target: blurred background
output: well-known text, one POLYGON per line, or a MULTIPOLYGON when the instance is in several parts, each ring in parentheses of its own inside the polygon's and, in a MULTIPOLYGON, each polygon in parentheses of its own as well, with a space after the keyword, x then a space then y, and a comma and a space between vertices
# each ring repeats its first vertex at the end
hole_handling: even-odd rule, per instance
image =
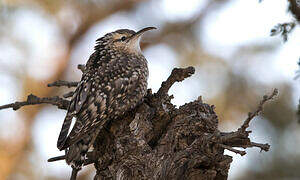
MULTIPOLYGON (((284 0, 265 0, 260 3, 256 0, 117 0, 0 0, 0 105, 23 100, 31 93, 40 96, 50 96, 63 94, 68 89, 60 88, 48 88, 46 84, 59 79, 74 81, 80 80, 81 74, 76 68, 77 64, 84 64, 93 50, 96 39, 111 31, 122 28, 137 30, 147 26, 154 26, 159 29, 146 34, 142 42, 143 52, 149 62, 150 73, 149 86, 154 92, 158 90, 162 81, 166 79, 174 67, 194 66, 197 70, 194 76, 173 86, 170 93, 175 95, 173 103, 179 106, 195 99, 201 95, 206 103, 215 104, 220 123, 219 129, 223 131, 232 131, 237 129, 246 118, 249 111, 254 111, 263 95, 271 92, 276 87, 280 92, 278 98, 267 105, 262 115, 251 122, 251 139, 255 142, 268 143, 272 146, 269 152, 261 152, 257 149, 247 149, 247 155, 243 157, 229 152, 225 152, 234 157, 230 170, 229 179, 300 179, 300 129, 296 116, 298 101, 300 94, 300 80, 294 79, 300 52, 300 28, 296 28, 289 34, 288 41, 284 43, 280 36, 270 37, 270 30, 279 23, 291 22, 292 16, 287 13, 288 2, 284 0)), ((18 111, 7 109, 0 111, 0 180, 30 180, 41 179, 56 180, 69 178, 71 170, 64 162, 47 163, 48 158, 63 154, 56 149, 56 141, 66 112, 49 105, 28 106, 18 111)), ((85 168, 78 179, 91 179, 95 173, 93 166, 85 168)))

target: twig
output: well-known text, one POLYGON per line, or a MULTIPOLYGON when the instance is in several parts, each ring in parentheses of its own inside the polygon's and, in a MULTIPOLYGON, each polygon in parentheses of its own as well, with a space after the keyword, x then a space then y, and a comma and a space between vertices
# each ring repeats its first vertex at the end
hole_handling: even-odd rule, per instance
MULTIPOLYGON (((69 88, 73 87, 77 87, 77 86, 79 82, 72 82, 61 80, 59 80, 52 83, 50 83, 49 82, 48 87, 55 87, 53 86, 58 87, 65 86, 69 88)), ((85 69, 85 65, 81 64, 78 64, 77 66, 77 70, 78 69, 83 73, 85 69)))
POLYGON ((48 84, 48 87, 54 87, 54 86, 58 87, 65 86, 69 88, 74 87, 76 87, 78 84, 78 82, 70 82, 61 80, 57 80, 59 81, 56 81, 52 83, 48 84))
POLYGON ((77 175, 79 170, 75 168, 72 168, 72 174, 70 180, 76 180, 77 175))
MULTIPOLYGON (((50 158, 46 161, 50 162, 53 162, 63 160, 65 160, 66 156, 67 155, 60 155, 62 156, 58 156, 50 158)), ((86 159, 85 160, 83 164, 83 166, 86 166, 95 162, 96 161, 88 158, 86 159)))
POLYGON ((85 67, 86 66, 82 64, 78 64, 77 67, 77 69, 81 70, 82 73, 84 73, 85 67))
POLYGON ((252 112, 248 113, 248 118, 246 119, 241 127, 238 131, 245 131, 249 126, 250 121, 256 116, 260 114, 259 113, 263 110, 263 105, 268 101, 272 99, 278 94, 278 89, 274 89, 273 93, 269 96, 268 95, 264 95, 263 98, 260 103, 256 111, 251 113, 252 112))
POLYGON ((27 98, 27 100, 22 102, 17 102, 5 105, 0 106, 0 110, 3 109, 9 108, 13 108, 13 110, 17 110, 23 106, 29 105, 42 104, 51 104, 56 106, 60 109, 67 109, 69 105, 69 101, 61 98, 57 96, 52 97, 48 97, 40 98, 32 94, 30 94, 27 98))
POLYGON ((233 152, 237 154, 240 154, 242 156, 246 154, 246 152, 244 151, 238 150, 231 147, 223 144, 219 144, 219 146, 223 148, 233 152))
POLYGON ((171 74, 166 81, 162 82, 161 88, 160 88, 156 94, 160 97, 162 98, 163 97, 167 94, 172 85, 176 82, 178 82, 182 81, 186 78, 191 76, 195 72, 195 68, 193 67, 189 67, 185 68, 175 68, 173 69, 171 74))
POLYGON ((231 147, 240 147, 244 148, 253 147, 257 147, 261 149, 262 150, 267 151, 271 148, 269 144, 263 144, 251 142, 248 136, 252 132, 250 131, 246 131, 246 130, 249 126, 250 121, 262 111, 265 103, 273 98, 278 94, 278 90, 276 89, 275 88, 272 94, 268 96, 268 95, 263 96, 263 98, 260 102, 259 106, 255 112, 251 112, 248 114, 248 118, 247 118, 239 129, 235 132, 225 133, 221 133, 218 142, 220 147, 242 155, 246 154, 246 152, 244 151, 240 151, 233 148, 231 147))
POLYGON ((268 144, 264 144, 252 142, 250 142, 250 144, 245 147, 256 147, 260 148, 260 149, 265 151, 269 151, 270 147, 270 145, 268 144))
POLYGON ((62 160, 64 160, 66 156, 64 155, 60 155, 62 156, 58 156, 56 157, 50 158, 46 161, 51 162, 62 160))
POLYGON ((73 96, 74 92, 75 91, 71 91, 63 95, 64 98, 68 98, 73 96))

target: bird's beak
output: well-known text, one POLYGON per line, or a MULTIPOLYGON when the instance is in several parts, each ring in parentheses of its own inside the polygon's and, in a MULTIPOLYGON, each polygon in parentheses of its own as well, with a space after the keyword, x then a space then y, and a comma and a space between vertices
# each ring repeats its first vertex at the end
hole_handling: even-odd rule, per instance
POLYGON ((130 41, 135 39, 136 40, 140 38, 144 33, 150 30, 156 29, 158 28, 152 27, 148 27, 144 28, 140 30, 133 35, 131 36, 130 41))
POLYGON ((147 31, 155 29, 158 29, 155 27, 148 27, 144 28, 137 32, 134 36, 139 36, 143 34, 147 31))
POLYGON ((144 28, 134 34, 129 38, 128 37, 127 45, 128 49, 133 50, 131 51, 136 52, 140 53, 141 52, 140 45, 140 40, 143 34, 147 31, 152 30, 157 28, 153 27, 147 27, 145 28, 144 28))

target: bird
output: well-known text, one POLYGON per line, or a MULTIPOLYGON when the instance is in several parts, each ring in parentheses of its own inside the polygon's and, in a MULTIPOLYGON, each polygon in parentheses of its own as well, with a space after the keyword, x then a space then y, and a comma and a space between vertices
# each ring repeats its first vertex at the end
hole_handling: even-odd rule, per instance
MULTIPOLYGON (((140 46, 140 40, 143 34, 150 30, 157 29, 154 27, 146 27, 136 32, 129 29, 121 29, 111 32, 96 40, 94 51, 86 63, 81 79, 76 88, 70 102, 57 142, 57 147, 60 151, 65 149, 65 155, 63 156, 68 164, 73 168, 71 179, 76 179, 77 172, 81 169, 86 159, 86 154, 92 146, 98 134, 106 123, 120 117, 125 113, 133 109, 142 102, 147 90, 147 80, 149 75, 148 64, 146 59, 142 53, 140 46), (75 120, 73 128, 70 130, 71 125, 73 120, 75 120)), ((56 160, 53 158, 48 160, 49 162, 56 160)), ((55 159, 60 161, 60 158, 55 159)))

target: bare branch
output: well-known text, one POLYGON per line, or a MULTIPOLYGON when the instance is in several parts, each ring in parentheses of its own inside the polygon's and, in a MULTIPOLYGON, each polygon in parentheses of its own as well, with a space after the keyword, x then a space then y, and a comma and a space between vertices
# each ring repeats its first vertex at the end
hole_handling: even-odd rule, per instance
POLYGON ((278 95, 278 89, 274 89, 273 93, 269 96, 268 95, 264 95, 262 100, 259 105, 256 111, 251 113, 251 111, 248 115, 248 118, 245 120, 243 124, 239 130, 240 131, 245 131, 249 126, 250 121, 256 116, 259 115, 259 114, 263 109, 264 104, 268 101, 272 99, 276 96, 278 95))
POLYGON ((270 147, 270 145, 268 144, 263 144, 259 143, 251 142, 249 146, 246 147, 256 147, 260 148, 260 149, 265 151, 269 151, 270 147))
POLYGON ((51 158, 46 161, 51 162, 62 160, 66 159, 65 158, 65 155, 61 155, 63 156, 59 156, 51 158))
POLYGON ((9 104, 0 106, 0 110, 2 109, 13 108, 13 110, 17 110, 22 107, 25 106, 29 105, 44 104, 51 104, 58 107, 60 109, 67 109, 69 105, 69 101, 61 98, 57 96, 52 97, 48 97, 40 98, 32 94, 30 94, 27 98, 27 100, 22 102, 18 102, 18 101, 14 103, 9 104))
POLYGON ((56 87, 65 86, 69 88, 73 87, 77 87, 78 83, 79 82, 70 82, 61 80, 57 80, 59 81, 56 81, 52 83, 48 84, 48 87, 54 87, 55 86, 56 87))
POLYGON ((219 146, 223 148, 242 155, 246 154, 246 152, 237 150, 232 148, 233 147, 240 147, 244 148, 253 147, 257 147, 265 151, 269 151, 271 145, 267 144, 263 144, 251 142, 251 141, 248 136, 252 132, 250 131, 246 131, 246 130, 249 126, 250 121, 262 111, 263 109, 264 104, 268 101, 272 99, 278 94, 278 90, 274 89, 273 93, 270 95, 264 95, 256 111, 254 112, 249 112, 248 117, 237 131, 228 133, 220 133, 220 135, 218 143, 220 143, 219 146))
MULTIPOLYGON (((72 82, 61 80, 59 80, 52 83, 50 83, 49 82, 48 87, 58 87, 65 86, 69 88, 73 87, 77 87, 77 86, 79 82, 72 82)), ((82 64, 78 64, 77 66, 77 70, 78 68, 83 74, 85 67, 86 66, 82 64)), ((64 94, 64 98, 66 96, 71 97, 67 95, 69 95, 69 93, 65 95, 64 94)))
POLYGON ((241 154, 239 155, 243 156, 247 153, 245 151, 241 151, 233 148, 229 146, 223 144, 219 144, 219 146, 223 148, 233 152, 237 154, 241 154))
POLYGON ((162 97, 166 96, 168 92, 172 85, 176 82, 180 82, 184 80, 184 79, 189 77, 196 72, 194 67, 188 67, 186 68, 175 68, 173 69, 171 74, 168 78, 167 80, 162 83, 161 87, 156 94, 160 97, 162 97))
MULTIPOLYGON (((87 11, 86 12, 87 6, 82 6, 80 5, 81 3, 78 4, 72 3, 77 6, 78 10, 78 14, 79 12, 81 17, 81 22, 75 32, 71 37, 69 40, 69 43, 71 47, 75 44, 77 43, 81 36, 85 34, 89 29, 91 27, 98 22, 99 22, 103 19, 115 13, 116 12, 129 10, 135 7, 135 5, 136 5, 145 0, 142 0, 138 1, 110 1, 113 3, 106 3, 105 6, 89 6, 87 11)), ((70 33, 66 32, 64 33, 68 34, 70 33)))

